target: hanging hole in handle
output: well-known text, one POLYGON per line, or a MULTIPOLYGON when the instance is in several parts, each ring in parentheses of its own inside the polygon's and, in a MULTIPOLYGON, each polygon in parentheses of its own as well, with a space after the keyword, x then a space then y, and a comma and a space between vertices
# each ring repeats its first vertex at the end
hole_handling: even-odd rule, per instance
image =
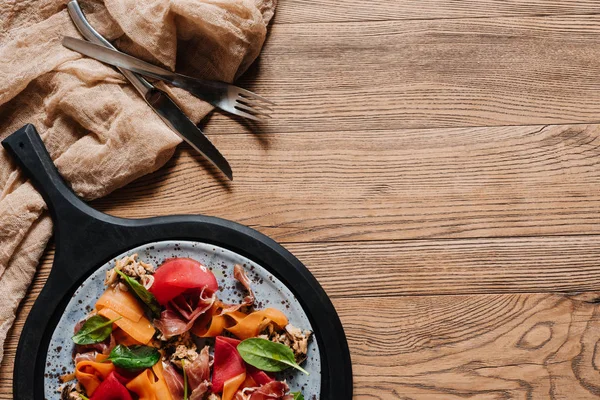
POLYGON ((19 142, 18 144, 19 148, 24 148, 24 146, 25 146, 23 142, 19 142))

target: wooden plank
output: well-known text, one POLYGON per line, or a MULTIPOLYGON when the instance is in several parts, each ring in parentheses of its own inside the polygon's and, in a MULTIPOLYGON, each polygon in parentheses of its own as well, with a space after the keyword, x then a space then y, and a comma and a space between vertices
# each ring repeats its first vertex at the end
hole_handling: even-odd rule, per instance
MULTIPOLYGON (((259 62, 240 83, 273 100, 278 104, 274 116, 261 130, 276 133, 436 127, 577 123, 600 121, 600 93, 597 82, 600 75, 600 41, 600 15, 578 16, 412 21, 275 25, 259 62)), ((207 132, 230 133, 249 132, 248 126, 229 121, 229 117, 217 115, 207 132)))
POLYGON ((352 22, 382 20, 448 19, 454 18, 516 16, 562 15, 577 14, 594 14, 598 12, 598 4, 593 1, 552 0, 476 0, 449 1, 445 0, 422 0, 418 1, 400 0, 374 0, 370 1, 348 0, 343 1, 327 0, 296 0, 279 2, 275 19, 275 24, 288 24, 326 22, 352 22))
MULTIPOLYGON (((322 243, 284 243, 282 244, 305 264, 332 298, 422 295, 535 293, 564 293, 600 291, 600 236, 596 235, 587 236, 437 240, 383 241, 322 243)), ((48 251, 31 290, 31 295, 25 302, 25 307, 31 307, 50 271, 55 250, 51 247, 48 251)))
MULTIPOLYGON (((386 241, 319 243, 282 243, 286 248, 302 261, 318 280, 331 298, 336 298, 436 295, 499 294, 520 293, 567 293, 600 291, 600 235, 578 236, 435 240, 386 241)), ((55 249, 49 247, 31 290, 31 295, 23 302, 26 308, 31 307, 50 271, 55 249)), ((25 321, 16 322, 19 326, 25 321)))
POLYGON ((177 213, 197 213, 222 217, 248 225, 282 242, 374 240, 588 234, 600 234, 600 140, 600 125, 478 128, 304 133, 273 135, 213 135, 212 139, 232 164, 235 180, 222 186, 205 170, 207 163, 187 150, 178 153, 168 166, 95 203, 96 207, 112 214, 136 218, 177 213))
POLYGON ((576 237, 485 239, 451 240, 425 240, 390 242, 298 243, 286 245, 312 272, 332 298, 346 298, 370 296, 391 296, 410 295, 473 294, 497 293, 562 292, 600 291, 600 236, 576 237))
MULTIPOLYGON (((600 337, 600 294, 573 297, 537 294, 495 295, 355 298, 336 299, 335 305, 342 319, 350 345, 355 378, 355 398, 389 400, 401 398, 422 399, 459 399, 464 397, 483 399, 518 398, 549 399, 590 399, 600 397, 600 385, 597 378, 597 348, 600 337)), ((11 334, 7 343, 7 354, 0 369, 0 399, 11 399, 11 379, 18 328, 11 334)))
MULTIPOLYGON (((302 261, 317 279, 331 298, 374 297, 398 296, 533 293, 567 293, 600 291, 600 235, 595 235, 577 236, 436 240, 385 241, 322 243, 282 243, 286 248, 302 261)), ((49 274, 54 256, 54 248, 50 247, 47 252, 31 289, 31 295, 24 301, 24 307, 31 307, 49 274)), ((17 322, 18 327, 24 324, 22 320, 17 322)))
POLYGON ((350 344, 355 376, 355 398, 384 400, 401 399, 462 399, 466 398, 489 399, 595 399, 600 397, 600 385, 598 381, 598 350, 600 335, 598 295, 581 298, 572 298, 553 295, 482 295, 478 296, 445 296, 366 299, 343 299, 335 302, 342 319, 350 344))

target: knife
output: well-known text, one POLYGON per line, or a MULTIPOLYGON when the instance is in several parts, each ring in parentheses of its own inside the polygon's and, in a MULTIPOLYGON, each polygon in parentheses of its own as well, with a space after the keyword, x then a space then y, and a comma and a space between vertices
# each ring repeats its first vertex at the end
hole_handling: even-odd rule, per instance
MULTIPOLYGON (((166 93, 156 88, 144 78, 135 73, 122 68, 117 69, 128 79, 148 104, 170 128, 197 151, 205 157, 231 180, 233 180, 231 167, 225 158, 203 133, 183 112, 166 93)), ((117 50, 89 24, 76 0, 71 0, 67 7, 70 16, 80 33, 91 42, 115 50, 117 50)))

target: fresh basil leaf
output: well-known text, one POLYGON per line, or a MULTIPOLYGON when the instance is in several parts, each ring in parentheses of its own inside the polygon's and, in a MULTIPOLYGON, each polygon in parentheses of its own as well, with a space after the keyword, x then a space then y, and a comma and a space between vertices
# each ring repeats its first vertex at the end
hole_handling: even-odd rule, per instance
POLYGON ((293 351, 287 346, 264 339, 260 338, 251 338, 243 341, 237 346, 237 350, 245 362, 261 370, 269 372, 277 372, 282 371, 290 367, 294 368, 308 375, 310 374, 299 366, 296 362, 293 351))
POLYGON ((85 345, 94 344, 102 342, 109 337, 112 332, 112 324, 119 319, 111 320, 99 315, 95 315, 88 319, 81 328, 72 338, 73 342, 79 345, 85 345))
POLYGON ((304 397, 302 393, 300 392, 295 392, 291 393, 293 397, 293 400, 304 400, 304 397))
POLYGON ((147 305, 150 310, 155 317, 159 317, 161 313, 161 309, 160 306, 152 293, 151 293, 142 285, 136 280, 128 276, 119 270, 115 271, 124 279, 128 286, 132 289, 135 294, 143 303, 147 305))
POLYGON ((121 368, 133 370, 149 368, 156 364, 160 359, 160 353, 156 348, 147 346, 137 345, 129 347, 121 345, 117 345, 111 352, 107 360, 112 362, 116 366, 121 368))

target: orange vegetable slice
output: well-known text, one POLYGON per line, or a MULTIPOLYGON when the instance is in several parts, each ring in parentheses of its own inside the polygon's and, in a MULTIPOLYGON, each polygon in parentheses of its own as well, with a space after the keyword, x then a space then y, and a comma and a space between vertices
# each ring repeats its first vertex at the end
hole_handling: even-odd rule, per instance
POLYGON ((111 320, 119 318, 120 316, 124 318, 119 319, 114 323, 128 335, 135 340, 143 344, 148 344, 154 335, 155 333, 155 329, 147 318, 143 317, 138 321, 136 322, 124 317, 113 310, 109 308, 103 308, 97 313, 111 320))
POLYGON ((108 288, 98 300, 96 303, 96 309, 100 310, 104 308, 110 309, 122 316, 134 322, 138 322, 144 315, 144 309, 135 296, 129 292, 108 288))
POLYGON ((240 387, 244 382, 246 378, 246 374, 245 372, 241 374, 230 379, 225 382, 223 390, 222 400, 233 400, 236 393, 240 387))
POLYGON ((252 377, 251 375, 247 374, 246 378, 245 379, 240 388, 240 389, 247 388, 252 388, 260 386, 256 382, 252 377))
POLYGON ((153 366, 152 369, 156 377, 156 381, 154 384, 154 389, 156 396, 157 400, 173 400, 169 390, 165 379, 163 373, 163 367, 162 362, 159 362, 153 366))
POLYGON ((155 379, 154 374, 151 369, 146 369, 138 375, 132 380, 126 384, 126 388, 137 395, 139 398, 139 400, 158 400, 154 388, 154 383, 155 379))
POLYGON ((256 311, 248 315, 244 318, 238 321, 235 325, 225 328, 238 338, 242 340, 258 336, 261 330, 265 327, 265 323, 272 322, 280 329, 282 329, 287 325, 288 321, 287 317, 281 311, 272 308, 256 311))
POLYGON ((80 361, 76 366, 75 375, 80 384, 84 387, 88 396, 91 396, 101 383, 115 368, 113 364, 109 362, 108 363, 93 361, 80 361))

